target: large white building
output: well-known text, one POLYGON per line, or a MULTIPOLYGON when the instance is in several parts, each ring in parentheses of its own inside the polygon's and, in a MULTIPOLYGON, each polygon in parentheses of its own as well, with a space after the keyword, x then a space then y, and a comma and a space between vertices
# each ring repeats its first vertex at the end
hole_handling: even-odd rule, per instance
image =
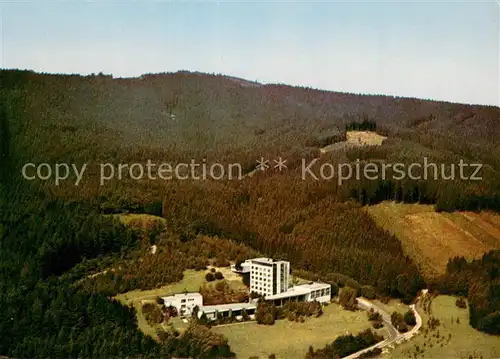
POLYGON ((175 294, 171 296, 163 297, 162 298, 166 307, 172 306, 175 307, 177 311, 180 316, 191 316, 193 310, 197 305, 200 309, 203 305, 203 298, 201 294, 196 292, 197 293, 189 293, 175 294))
POLYGON ((286 261, 276 260, 268 258, 256 258, 247 260, 242 264, 243 270, 239 271, 245 273, 250 273, 250 292, 254 292, 265 296, 278 294, 287 291, 288 287, 290 272, 290 263, 286 261))
POLYGON ((250 292, 254 292, 263 295, 266 300, 274 301, 279 305, 289 300, 308 301, 317 301, 324 303, 331 301, 331 289, 330 285, 326 283, 312 282, 305 284, 289 287, 290 267, 290 263, 286 261, 279 261, 268 258, 255 258, 247 260, 241 264, 241 267, 237 268, 234 264, 231 269, 235 272, 243 274, 250 274, 250 292))

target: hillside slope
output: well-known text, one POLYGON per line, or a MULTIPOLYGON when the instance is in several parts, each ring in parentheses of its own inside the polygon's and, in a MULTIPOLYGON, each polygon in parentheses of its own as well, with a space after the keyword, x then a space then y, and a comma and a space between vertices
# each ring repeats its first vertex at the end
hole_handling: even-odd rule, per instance
POLYGON ((32 181, 28 184, 67 201, 84 201, 106 213, 129 211, 163 215, 172 229, 187 241, 199 233, 222 236, 241 242, 267 254, 288 258, 298 267, 322 274, 341 272, 392 296, 411 296, 422 284, 418 272, 395 237, 377 227, 374 220, 349 199, 365 204, 390 199, 436 203, 446 209, 487 203, 493 207, 499 205, 497 172, 500 146, 495 139, 500 135, 499 108, 476 106, 382 96, 365 96, 278 85, 253 86, 222 76, 184 72, 143 76, 130 79, 114 79, 109 76, 46 75, 30 72, 0 71, 1 99, 6 105, 9 146, 16 182, 25 182, 19 174, 23 163, 30 162, 88 164, 86 175, 77 187, 71 180, 57 185, 50 181, 32 181), (329 180, 303 180, 300 175, 302 161, 316 159, 325 140, 337 142, 350 123, 372 120, 378 133, 389 138, 380 146, 348 149, 341 157, 333 153, 322 156, 316 167, 324 163, 337 164, 356 161, 405 162, 420 161, 423 156, 446 163, 459 160, 483 161, 489 165, 482 183, 427 181, 351 180, 339 185, 334 177, 329 180), (175 164, 192 160, 223 163, 238 162, 247 172, 255 168, 257 159, 263 157, 272 163, 279 156, 287 160, 287 171, 272 170, 241 181, 180 179, 166 180, 135 180, 127 176, 99 183, 99 163, 144 163, 148 160, 175 164))
POLYGON ((405 204, 390 202, 384 202, 376 205, 364 207, 373 218, 377 224, 394 234, 401 242, 405 251, 420 267, 425 277, 429 279, 444 274, 449 259, 462 256, 469 260, 481 258, 483 254, 491 250, 500 249, 500 215, 489 212, 476 213, 470 212, 437 213, 430 205, 405 204))

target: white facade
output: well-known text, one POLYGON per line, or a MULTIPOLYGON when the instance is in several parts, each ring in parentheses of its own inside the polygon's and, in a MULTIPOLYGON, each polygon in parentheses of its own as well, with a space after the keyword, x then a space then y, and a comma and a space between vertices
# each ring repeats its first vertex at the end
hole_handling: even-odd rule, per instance
POLYGON ((268 295, 273 295, 285 292, 288 290, 289 277, 290 273, 290 263, 286 261, 278 261, 268 258, 256 258, 245 261, 244 269, 249 268, 250 274, 250 292, 254 292, 265 296, 268 295))
POLYGON ((176 308, 179 315, 182 316, 189 316, 192 314, 193 308, 197 306, 200 308, 203 306, 203 296, 199 293, 184 293, 180 294, 176 294, 172 296, 162 297, 163 300, 166 307, 172 306, 176 308))
POLYGON ((299 286, 309 291, 308 295, 306 297, 306 301, 313 301, 315 300, 322 303, 330 302, 331 298, 331 286, 326 283, 321 283, 313 282, 315 283, 304 284, 299 286))

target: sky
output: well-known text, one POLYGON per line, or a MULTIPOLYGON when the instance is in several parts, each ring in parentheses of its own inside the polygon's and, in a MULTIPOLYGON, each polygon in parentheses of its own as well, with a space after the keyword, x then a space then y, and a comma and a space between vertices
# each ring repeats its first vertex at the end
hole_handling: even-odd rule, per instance
POLYGON ((494 0, 479 2, 347 2, 327 1, 151 2, 52 2, 32 1, 20 2, 0 0, 1 21, 0 68, 18 68, 53 73, 78 73, 85 74, 103 72, 119 77, 129 77, 149 73, 186 70, 226 74, 264 83, 281 83, 344 92, 382 94, 476 104, 500 105, 499 23, 500 7, 494 0))

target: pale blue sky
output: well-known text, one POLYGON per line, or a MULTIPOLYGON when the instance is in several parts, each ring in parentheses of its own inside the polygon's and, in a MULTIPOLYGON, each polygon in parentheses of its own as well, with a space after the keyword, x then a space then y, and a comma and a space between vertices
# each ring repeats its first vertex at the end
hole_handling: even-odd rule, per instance
POLYGON ((30 69, 47 72, 85 74, 102 71, 117 76, 137 76, 144 73, 186 70, 228 74, 266 83, 276 82, 357 93, 375 93, 435 99, 456 102, 499 105, 499 5, 493 1, 475 2, 355 2, 266 2, 128 2, 7 2, 0 0, 2 15, 2 67, 30 69))

